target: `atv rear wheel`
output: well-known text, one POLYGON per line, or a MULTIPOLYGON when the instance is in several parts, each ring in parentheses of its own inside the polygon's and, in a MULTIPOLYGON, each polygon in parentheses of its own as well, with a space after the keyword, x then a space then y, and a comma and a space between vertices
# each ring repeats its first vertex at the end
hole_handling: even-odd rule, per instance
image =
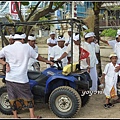
POLYGON ((7 90, 6 86, 4 86, 0 88, 0 109, 1 113, 8 115, 12 115, 12 113, 10 105, 8 98, 7 90))
POLYGON ((81 107, 81 100, 80 96, 76 90, 68 86, 62 86, 57 88, 50 94, 49 101, 49 106, 51 110, 52 110, 55 115, 61 118, 70 118, 74 116, 79 111, 81 107))

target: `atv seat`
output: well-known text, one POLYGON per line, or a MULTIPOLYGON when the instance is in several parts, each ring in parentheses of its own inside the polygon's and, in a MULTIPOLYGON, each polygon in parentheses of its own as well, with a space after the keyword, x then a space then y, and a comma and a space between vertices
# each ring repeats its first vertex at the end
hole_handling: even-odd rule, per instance
POLYGON ((28 78, 36 81, 37 82, 39 86, 45 86, 46 84, 46 82, 48 78, 49 77, 45 75, 41 72, 37 71, 31 71, 29 70, 27 74, 28 74, 28 78))
POLYGON ((36 71, 28 70, 27 74, 29 79, 35 80, 36 79, 41 75, 41 72, 40 71, 36 71))

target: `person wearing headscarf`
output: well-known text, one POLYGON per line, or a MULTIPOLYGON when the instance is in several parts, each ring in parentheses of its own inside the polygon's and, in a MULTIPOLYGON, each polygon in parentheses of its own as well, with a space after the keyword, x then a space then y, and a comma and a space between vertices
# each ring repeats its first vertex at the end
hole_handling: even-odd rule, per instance
POLYGON ((98 65, 98 61, 96 55, 95 46, 92 44, 95 38, 94 39, 95 35, 94 32, 90 32, 88 33, 87 33, 84 35, 85 41, 82 46, 83 46, 84 49, 88 51, 89 51, 90 55, 90 76, 92 80, 92 87, 89 89, 92 91, 97 91, 98 89, 98 77, 96 65, 97 63, 98 65))
POLYGON ((113 106, 112 102, 111 104, 111 99, 116 97, 117 95, 117 86, 118 74, 120 77, 120 71, 116 72, 115 71, 115 67, 120 65, 117 64, 117 59, 118 59, 117 55, 115 53, 111 53, 109 57, 110 59, 110 63, 107 63, 104 70, 102 75, 101 78, 101 84, 102 82, 101 86, 103 84, 104 87, 103 90, 104 88, 103 93, 105 94, 106 100, 104 106, 104 108, 109 108, 113 106))
POLYGON ((103 40, 100 38, 100 42, 101 40, 102 42, 107 44, 108 45, 112 47, 112 48, 114 52, 115 44, 119 42, 118 38, 118 34, 117 34, 114 40, 107 40, 109 41, 103 40))
POLYGON ((26 34, 21 32, 16 32, 14 35, 14 40, 15 42, 13 44, 5 46, 5 47, 0 50, 0 58, 6 57, 4 58, 7 59, 7 62, 1 62, 1 64, 7 65, 6 76, 5 75, 6 85, 7 89, 8 97, 13 114, 14 118, 19 118, 17 111, 18 110, 18 106, 17 102, 21 103, 22 108, 23 107, 27 107, 29 110, 30 114, 30 118, 38 118, 35 116, 34 109, 34 104, 33 95, 30 88, 29 80, 27 75, 28 69, 28 62, 30 58, 33 58, 43 62, 49 63, 49 64, 53 65, 54 63, 45 59, 37 53, 35 52, 31 46, 27 44, 23 44, 26 37, 26 34))
MULTIPOLYGON (((50 38, 47 39, 48 51, 48 60, 50 60, 50 55, 52 47, 57 45, 57 40, 55 35, 56 35, 54 31, 50 32, 50 38)), ((47 67, 50 67, 48 64, 47 67)))
MULTIPOLYGON (((65 42, 65 38, 63 36, 59 36, 57 39, 57 45, 53 47, 51 51, 50 60, 55 60, 55 61, 64 53, 66 49, 65 42)), ((67 57, 66 57, 62 59, 62 67, 66 66, 68 62, 67 57)), ((57 66, 55 63, 54 66, 57 66)))
MULTIPOLYGON (((80 48, 83 46, 80 46, 80 41, 79 34, 78 34, 74 36, 73 39, 73 61, 71 62, 79 64, 80 62, 80 69, 87 69, 89 73, 89 71, 90 67, 89 69, 90 63, 90 59, 88 55, 86 58, 82 59, 80 59, 80 48)), ((57 59, 60 60, 61 60, 66 57, 69 53, 70 52, 72 51, 71 46, 71 44, 69 44, 66 49, 66 51, 57 59)), ((86 52, 88 52, 87 50, 86 52)))
MULTIPOLYGON (((39 71, 40 71, 40 64, 38 60, 31 58, 30 57, 28 64, 28 70, 39 71)), ((37 54, 38 52, 38 46, 36 44, 36 36, 35 38, 34 34, 30 34, 28 37, 28 43, 27 44, 31 46, 35 51, 37 54)))

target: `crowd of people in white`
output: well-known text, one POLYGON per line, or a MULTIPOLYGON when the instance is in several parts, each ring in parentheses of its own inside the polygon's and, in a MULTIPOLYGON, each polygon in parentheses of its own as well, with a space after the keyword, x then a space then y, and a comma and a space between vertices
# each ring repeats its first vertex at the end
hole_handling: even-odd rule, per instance
MULTIPOLYGON (((105 108, 109 108, 114 105, 110 102, 111 98, 115 97, 117 94, 117 87, 119 72, 120 66, 119 68, 120 62, 120 30, 117 30, 117 34, 115 40, 111 40, 107 41, 103 40, 100 38, 100 41, 112 46, 114 52, 109 55, 111 56, 107 56, 110 58, 110 63, 106 65, 105 70, 104 70, 100 80, 101 83, 100 88, 104 83, 104 87, 103 92, 105 94, 106 102, 104 105, 105 108)), ((98 63, 97 56, 96 58, 96 53, 99 53, 100 49, 100 47, 98 43, 96 41, 94 32, 89 32, 85 34, 84 35, 84 40, 81 44, 81 47, 89 52, 89 56, 87 58, 83 59, 80 60, 79 56, 80 42, 79 34, 75 35, 74 33, 73 38, 73 63, 79 63, 79 60, 81 61, 80 64, 81 63, 80 67, 86 69, 89 73, 92 80, 92 87, 89 89, 92 91, 98 91, 98 73, 96 67, 96 66, 98 63)), ((52 48, 48 50, 48 56, 49 54, 48 60, 62 60, 63 62, 63 66, 65 66, 70 63, 71 63, 71 35, 72 33, 70 29, 68 31, 69 39, 66 40, 64 36, 65 35, 60 36, 57 38, 55 38, 55 32, 49 34, 54 34, 54 40, 52 37, 47 40, 48 46, 52 48), (50 45, 51 43, 51 47, 50 45)), ((119 99, 119 97, 117 101, 118 103, 119 99)))
MULTIPOLYGON (((2 61, 2 59, 0 59, 0 63, 4 65, 10 65, 8 63, 12 61, 10 64, 15 70, 19 68, 16 67, 17 63, 19 67, 26 66, 24 67, 22 69, 24 68, 26 72, 25 77, 27 76, 27 70, 36 70, 40 71, 40 65, 38 61, 42 61, 51 64, 46 67, 55 66, 55 64, 53 64, 52 60, 61 60, 62 62, 62 66, 64 67, 71 63, 76 63, 80 64, 80 69, 86 69, 88 73, 89 73, 92 80, 92 86, 89 90, 94 92, 98 91, 98 74, 96 66, 98 63, 96 53, 99 53, 100 49, 100 47, 96 40, 94 32, 88 32, 84 34, 84 41, 81 42, 81 37, 79 33, 73 34, 71 30, 72 29, 68 29, 69 40, 64 37, 64 34, 56 37, 56 33, 54 31, 50 32, 50 36, 47 40, 48 50, 48 60, 42 57, 38 54, 38 48, 36 44, 36 37, 32 34, 31 33, 28 37, 28 42, 27 44, 23 44, 26 36, 24 33, 17 33, 14 35, 10 35, 9 40, 9 45, 4 48, 0 51, 0 58, 5 57, 7 61, 2 61), (80 51, 81 48, 89 53, 89 55, 81 60, 82 51, 80 51), (26 50, 27 49, 29 54, 25 54, 24 51, 22 53, 20 52, 21 48, 26 50), (11 55, 15 56, 16 58, 14 62, 11 55), (13 49, 15 54, 9 49, 13 49), (23 58, 26 64, 23 64, 23 58), (7 50, 7 53, 4 52, 7 50), (16 47, 14 46, 18 46, 18 48, 16 47), (35 68, 37 65, 37 69, 35 68), (73 58, 70 57, 73 56, 73 58), (19 59, 21 60, 16 60, 19 59)), ((117 96, 117 88, 116 86, 118 82, 120 73, 119 71, 120 69, 120 30, 117 31, 116 39, 114 40, 108 41, 102 40, 100 37, 100 41, 112 46, 114 54, 113 52, 109 57, 111 62, 106 65, 100 80, 101 84, 100 86, 104 84, 104 89, 103 93, 105 94, 106 101, 104 105, 105 108, 109 108, 113 106, 113 105, 110 100, 114 97, 117 96)), ((30 112, 32 110, 32 113, 30 113, 31 117, 31 118, 35 118, 34 112, 34 108, 33 105, 31 110, 31 108, 29 108, 30 112)), ((13 109, 14 118, 18 118, 16 109, 13 109)), ((8 86, 14 84, 12 83, 11 82, 11 78, 10 78, 7 83, 8 86)), ((27 93, 25 97, 29 97, 31 100, 31 104, 32 102, 32 96, 27 96, 27 93)), ((118 98, 116 103, 120 102, 120 98, 118 98)), ((9 74, 11 73, 7 72, 8 78, 10 77, 9 74)), ((10 93, 8 97, 12 97, 10 92, 7 92, 10 93)), ((19 76, 23 79, 24 76, 17 75, 19 76)), ((11 102, 11 104, 14 108, 13 102, 11 102)), ((12 79, 13 80, 15 80, 14 75, 12 79)), ((24 82, 25 84, 26 80, 22 82, 24 82)), ((7 67, 9 70, 9 66, 7 67)), ((12 87, 9 89, 13 89, 12 87)), ((30 92, 30 90, 27 91, 30 92)), ((23 70, 22 73, 24 72, 23 70)), ((19 90, 18 93, 19 95, 19 90)), ((14 92, 13 95, 14 97, 14 92)))

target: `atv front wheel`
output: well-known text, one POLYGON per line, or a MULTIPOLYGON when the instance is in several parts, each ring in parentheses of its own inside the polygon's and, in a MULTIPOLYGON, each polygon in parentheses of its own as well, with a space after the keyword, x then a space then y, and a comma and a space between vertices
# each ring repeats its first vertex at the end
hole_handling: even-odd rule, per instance
POLYGON ((51 110, 52 110, 55 115, 61 118, 70 118, 74 116, 79 111, 81 107, 81 100, 80 96, 76 90, 68 86, 62 86, 57 88, 50 94, 49 101, 49 106, 51 110))
POLYGON ((8 98, 7 90, 6 86, 4 86, 0 88, 0 109, 1 113, 8 115, 12 115, 12 113, 10 105, 8 98))

